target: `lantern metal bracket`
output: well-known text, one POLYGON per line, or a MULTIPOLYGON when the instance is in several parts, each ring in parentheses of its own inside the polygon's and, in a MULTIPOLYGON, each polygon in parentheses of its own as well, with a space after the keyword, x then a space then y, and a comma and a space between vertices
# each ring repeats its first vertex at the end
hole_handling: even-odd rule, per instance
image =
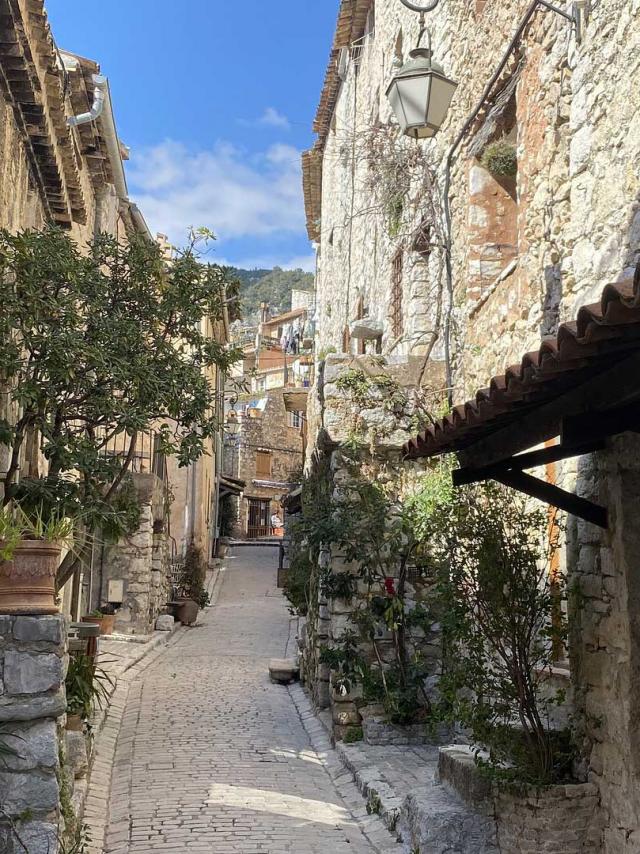
POLYGON ((417 3, 412 0, 401 0, 404 6, 413 11, 422 14, 432 11, 438 6, 440 0, 429 0, 424 4, 417 3))

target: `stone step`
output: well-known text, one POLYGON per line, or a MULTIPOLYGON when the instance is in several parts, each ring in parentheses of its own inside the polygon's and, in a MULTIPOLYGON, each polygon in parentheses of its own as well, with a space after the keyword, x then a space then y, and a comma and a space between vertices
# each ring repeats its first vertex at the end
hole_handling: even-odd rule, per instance
POLYGON ((294 659, 272 659, 269 663, 269 673, 271 681, 280 684, 287 685, 296 681, 299 677, 300 670, 298 662, 294 659))
POLYGON ((474 812, 464 802, 441 785, 434 785, 415 790, 406 797, 400 814, 400 823, 415 849, 433 854, 498 854, 495 822, 493 817, 474 812))

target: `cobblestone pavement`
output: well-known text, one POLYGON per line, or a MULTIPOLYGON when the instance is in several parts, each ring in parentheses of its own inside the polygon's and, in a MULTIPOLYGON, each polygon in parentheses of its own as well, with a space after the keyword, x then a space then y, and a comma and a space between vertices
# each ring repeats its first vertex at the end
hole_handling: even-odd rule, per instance
POLYGON ((237 548, 227 565, 218 604, 201 615, 199 626, 185 632, 131 684, 117 742, 105 852, 109 854, 150 854, 157 851, 220 854, 276 854, 295 851, 304 854, 371 854, 374 850, 335 788, 322 755, 314 752, 288 689, 269 683, 268 659, 293 651, 292 628, 282 596, 275 588, 276 548, 237 548))

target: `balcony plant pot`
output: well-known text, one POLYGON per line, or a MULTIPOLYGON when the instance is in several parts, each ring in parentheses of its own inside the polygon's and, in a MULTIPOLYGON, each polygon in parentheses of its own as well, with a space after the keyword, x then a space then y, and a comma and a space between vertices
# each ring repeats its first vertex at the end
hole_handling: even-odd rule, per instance
POLYGON ((56 603, 56 574, 60 563, 62 548, 59 544, 42 540, 23 539, 16 547, 11 560, 0 560, 0 613, 9 614, 46 615, 60 613, 56 603))
POLYGON ((82 616, 82 622, 92 624, 97 624, 100 628, 100 636, 107 636, 112 634, 114 630, 116 617, 115 614, 111 615, 107 615, 103 614, 102 616, 82 616))
POLYGON ((191 626, 197 621, 199 610, 198 603, 191 599, 182 599, 177 601, 176 608, 175 608, 177 620, 184 625, 191 626))

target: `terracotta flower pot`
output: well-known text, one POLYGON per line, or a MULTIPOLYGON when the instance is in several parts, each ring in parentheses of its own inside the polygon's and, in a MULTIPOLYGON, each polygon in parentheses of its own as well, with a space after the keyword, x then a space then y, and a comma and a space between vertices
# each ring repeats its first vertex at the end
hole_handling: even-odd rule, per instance
POLYGON ((24 540, 17 546, 12 561, 0 561, 0 613, 9 614, 55 614, 60 611, 55 602, 56 592, 55 581, 61 555, 61 546, 56 544, 39 540, 24 540))
POLYGON ((79 732, 83 731, 84 726, 83 721, 81 715, 77 714, 67 714, 66 730, 69 731, 79 732))
POLYGON ((99 625, 101 635, 110 635, 113 633, 115 624, 115 615, 104 615, 101 617, 96 617, 86 616, 82 617, 82 622, 87 623, 99 625))

